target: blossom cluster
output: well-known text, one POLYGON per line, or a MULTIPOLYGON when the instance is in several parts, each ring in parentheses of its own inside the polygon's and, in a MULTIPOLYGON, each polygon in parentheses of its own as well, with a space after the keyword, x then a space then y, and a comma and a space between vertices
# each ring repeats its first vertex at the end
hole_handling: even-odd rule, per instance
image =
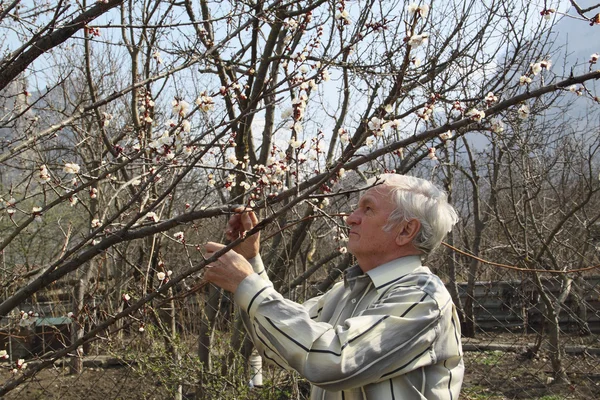
POLYGON ((5 209, 9 216, 13 217, 12 216, 16 211, 16 207, 15 207, 17 202, 15 198, 11 196, 8 200, 3 200, 5 207, 5 209))
POLYGON ((415 3, 413 3, 408 6, 407 10, 410 15, 414 14, 420 16, 421 18, 425 18, 429 15, 430 6, 425 4, 423 5, 419 5, 415 3))
POLYGON ((407 44, 414 48, 426 44, 429 38, 429 33, 422 33, 420 34, 416 34, 406 38, 407 44))
POLYGON ((63 168, 63 170, 65 173, 74 174, 78 174, 80 171, 80 167, 78 164, 72 163, 66 163, 63 168))
POLYGON ((49 172, 46 165, 41 165, 38 169, 38 171, 35 176, 36 179, 39 183, 44 184, 50 181, 51 179, 49 172))
POLYGON ((153 118, 155 103, 149 90, 141 89, 138 95, 138 108, 139 112, 143 114, 143 122, 147 124, 153 124, 153 118))
POLYGON ((436 101, 440 98, 439 94, 432 94, 429 99, 427 103, 425 105, 422 111, 417 113, 417 116, 424 121, 429 121, 435 109, 435 105, 436 101))
POLYGON ((557 11, 556 10, 552 8, 548 8, 550 9, 545 9, 540 12, 540 14, 545 20, 549 20, 551 19, 553 14, 557 11))
POLYGON ((343 29, 344 26, 349 25, 352 23, 349 12, 346 10, 345 6, 345 2, 346 1, 342 0, 339 3, 338 8, 337 6, 338 11, 336 14, 336 18, 340 23, 340 29, 343 29))
MULTIPOLYGON (((202 91, 198 97, 195 101, 195 103, 202 111, 206 112, 213 111, 214 109, 214 100, 206 91, 202 91)), ((227 92, 227 90, 224 86, 220 88, 221 93, 226 92, 227 92)))
POLYGON ((162 64, 163 62, 160 52, 157 49, 152 55, 152 57, 157 63, 158 64, 162 64))
POLYGON ((542 61, 531 63, 528 72, 519 78, 519 83, 521 86, 530 84, 533 80, 532 77, 536 76, 542 72, 542 70, 549 70, 553 63, 549 60, 542 60, 542 61))

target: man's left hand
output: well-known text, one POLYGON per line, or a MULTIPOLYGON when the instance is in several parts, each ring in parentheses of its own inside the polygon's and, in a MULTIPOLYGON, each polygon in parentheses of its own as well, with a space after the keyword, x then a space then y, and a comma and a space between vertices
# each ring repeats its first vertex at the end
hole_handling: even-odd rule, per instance
MULTIPOLYGON (((241 282, 248 276, 254 273, 252 267, 246 259, 241 255, 234 251, 228 251, 217 260, 206 267, 204 275, 204 279, 230 292, 234 293, 241 282)), ((205 246, 206 252, 205 257, 209 258, 216 252, 226 247, 221 244, 213 242, 208 242, 205 246)))

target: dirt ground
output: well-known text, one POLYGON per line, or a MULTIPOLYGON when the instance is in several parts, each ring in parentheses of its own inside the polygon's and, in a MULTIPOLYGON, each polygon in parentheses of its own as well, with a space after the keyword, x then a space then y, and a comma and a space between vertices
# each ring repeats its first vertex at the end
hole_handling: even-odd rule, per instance
MULTIPOLYGON (((516 337, 512 335, 505 338, 494 336, 494 343, 483 335, 476 340, 464 340, 466 372, 461 399, 472 400, 532 399, 543 400, 574 399, 600 399, 600 346, 597 337, 564 339, 570 349, 585 349, 574 354, 567 354, 564 359, 564 365, 567 371, 569 383, 552 383, 552 370, 550 361, 544 351, 534 358, 529 356, 523 351, 532 337, 516 337), (498 339, 503 339, 502 350, 494 350, 498 345, 498 339), (482 349, 473 351, 474 346, 482 349)), ((8 400, 56 399, 69 400, 169 399, 173 397, 156 379, 141 377, 130 368, 123 366, 85 368, 83 373, 77 376, 67 375, 67 368, 57 367, 40 372, 29 382, 12 391, 4 398, 8 400)), ((221 399, 256 399, 265 398, 255 391, 253 395, 221 395, 221 399)), ((3 368, 0 372, 0 382, 6 382, 12 374, 3 368)), ((291 397, 282 394, 271 398, 286 399, 291 397)))
MULTIPOLYGON (((28 400, 32 399, 73 400, 123 400, 127 399, 136 400, 146 399, 147 400, 168 399, 169 395, 159 387, 147 380, 141 379, 132 369, 125 367, 112 367, 110 368, 85 368, 81 375, 68 375, 66 369, 53 369, 41 371, 29 382, 18 387, 5 396, 6 400, 15 399, 28 400)), ((9 374, 3 372, 0 378, 4 382, 9 374)))

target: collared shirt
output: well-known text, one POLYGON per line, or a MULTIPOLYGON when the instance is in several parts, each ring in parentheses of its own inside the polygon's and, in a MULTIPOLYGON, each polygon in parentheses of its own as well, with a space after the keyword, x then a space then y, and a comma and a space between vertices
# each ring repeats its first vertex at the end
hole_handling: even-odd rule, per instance
POLYGON ((283 298, 273 287, 266 275, 260 257, 250 260, 256 273, 243 280, 235 294, 235 302, 240 306, 246 327, 261 356, 284 368, 296 370, 312 384, 311 400, 396 399, 458 399, 464 371, 459 320, 450 296, 441 280, 422 265, 419 256, 410 256, 391 261, 365 273, 357 266, 348 269, 344 279, 323 295, 299 304, 283 298))

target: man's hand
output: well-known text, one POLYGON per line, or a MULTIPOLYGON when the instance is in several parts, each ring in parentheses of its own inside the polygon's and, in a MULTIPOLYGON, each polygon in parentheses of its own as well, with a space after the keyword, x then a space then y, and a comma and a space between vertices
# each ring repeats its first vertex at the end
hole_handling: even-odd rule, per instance
MULTIPOLYGON (((235 210, 236 214, 232 215, 227 225, 226 232, 226 238, 232 241, 237 239, 253 228, 258 224, 258 220, 254 212, 249 209, 240 207, 235 210)), ((260 232, 248 237, 233 249, 247 259, 255 258, 259 254, 260 248, 260 232)))
MULTIPOLYGON (((248 276, 254 273, 252 267, 244 257, 234 251, 229 251, 223 255, 216 261, 208 265, 205 270, 204 279, 230 292, 234 293, 241 282, 248 276)), ((212 242, 208 242, 205 246, 206 252, 205 257, 208 258, 218 251, 225 247, 224 245, 212 242)))

